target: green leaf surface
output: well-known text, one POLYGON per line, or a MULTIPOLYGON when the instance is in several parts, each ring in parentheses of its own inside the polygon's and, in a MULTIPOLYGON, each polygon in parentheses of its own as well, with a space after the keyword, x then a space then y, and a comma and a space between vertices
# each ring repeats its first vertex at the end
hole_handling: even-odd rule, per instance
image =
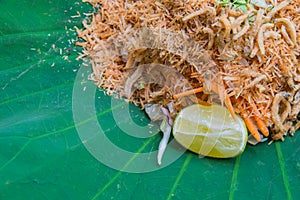
MULTIPOLYGON (((155 153, 149 155, 148 161, 141 160, 140 154, 156 151, 161 137, 156 128, 146 127, 149 122, 144 113, 134 106, 121 101, 115 101, 96 88, 94 84, 87 80, 87 76, 90 71, 90 67, 82 67, 82 61, 75 61, 80 49, 72 44, 76 39, 75 26, 81 27, 82 15, 93 10, 89 5, 74 1, 45 0, 35 1, 20 0, 2 1, 0 9, 0 128, 0 199, 146 199, 298 199, 300 195, 300 137, 298 132, 292 137, 287 137, 284 143, 278 142, 272 145, 262 144, 255 146, 247 146, 245 151, 240 157, 231 159, 219 159, 201 158, 189 152, 185 152, 174 161, 165 161, 166 165, 159 167, 155 165, 155 153), (132 153, 132 157, 116 160, 119 154, 108 148, 101 148, 104 140, 97 140, 100 134, 89 125, 96 120, 102 129, 103 133, 109 141, 118 147, 132 153), (105 155, 112 162, 119 162, 120 169, 114 169, 91 154, 87 144, 91 144, 102 150, 95 155, 105 155), (133 122, 140 124, 142 130, 153 130, 153 134, 140 138, 128 134, 128 130, 135 128, 133 122), (138 167, 137 163, 145 162, 144 169, 156 169, 146 173, 129 173, 129 168, 138 167), (128 107, 130 119, 116 120, 115 114, 123 113, 128 107), (79 106, 83 115, 77 119, 73 111, 79 106), (89 133, 86 141, 79 136, 80 129, 89 133), (90 90, 94 96, 90 104, 87 94, 90 90), (81 17, 76 17, 77 11, 81 11, 81 17), (96 113, 89 113, 92 109, 96 113)), ((168 150, 176 149, 176 143, 168 150)))

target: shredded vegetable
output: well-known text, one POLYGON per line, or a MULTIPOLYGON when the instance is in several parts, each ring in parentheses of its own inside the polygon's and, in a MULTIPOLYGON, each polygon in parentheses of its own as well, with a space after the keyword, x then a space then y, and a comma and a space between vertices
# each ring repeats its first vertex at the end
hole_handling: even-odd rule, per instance
POLYGON ((300 63, 300 2, 287 0, 226 1, 208 0, 175 1, 153 0, 137 1, 111 0, 82 0, 89 3, 96 9, 91 17, 83 21, 83 29, 76 28, 80 39, 76 44, 84 48, 81 57, 90 57, 93 73, 90 78, 109 95, 117 94, 142 107, 146 104, 157 104, 167 107, 168 103, 173 103, 174 111, 170 114, 173 119, 180 110, 190 104, 198 103, 207 105, 211 104, 210 97, 217 94, 221 104, 225 104, 232 113, 238 113, 245 121, 248 129, 257 141, 261 140, 260 133, 274 140, 284 140, 284 136, 288 133, 293 134, 300 126, 298 115, 300 110, 300 63), (176 72, 160 67, 160 65, 171 66, 176 72), (160 83, 158 79, 165 83, 161 85, 154 83, 160 83), (146 81, 142 79, 148 77, 146 81))

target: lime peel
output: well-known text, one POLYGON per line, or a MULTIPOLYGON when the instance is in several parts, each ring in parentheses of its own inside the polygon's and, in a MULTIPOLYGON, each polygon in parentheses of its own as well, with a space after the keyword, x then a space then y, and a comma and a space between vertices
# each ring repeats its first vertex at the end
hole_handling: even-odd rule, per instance
POLYGON ((240 154, 244 151, 247 142, 248 134, 244 121, 236 114, 236 120, 233 119, 228 109, 222 106, 218 105, 205 106, 200 104, 196 104, 185 108, 178 114, 174 122, 173 131, 174 138, 184 147, 200 155, 218 158, 227 158, 236 156, 240 154))

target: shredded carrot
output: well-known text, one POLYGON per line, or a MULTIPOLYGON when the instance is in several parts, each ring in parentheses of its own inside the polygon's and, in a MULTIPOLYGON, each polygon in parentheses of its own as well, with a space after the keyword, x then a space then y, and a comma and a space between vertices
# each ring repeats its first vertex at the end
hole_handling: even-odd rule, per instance
POLYGON ((227 107, 228 108, 231 115, 234 120, 236 120, 236 117, 235 112, 230 99, 229 95, 226 94, 225 97, 225 103, 227 107))
POLYGON ((261 141, 261 138, 259 133, 257 127, 253 118, 248 116, 242 115, 242 117, 249 131, 257 141, 261 141))
POLYGON ((198 88, 194 89, 184 92, 174 95, 173 96, 174 99, 176 99, 186 96, 198 93, 203 92, 203 87, 198 88))
POLYGON ((254 118, 258 127, 258 128, 266 138, 267 137, 269 136, 269 131, 263 120, 262 120, 256 115, 254 115, 254 118))

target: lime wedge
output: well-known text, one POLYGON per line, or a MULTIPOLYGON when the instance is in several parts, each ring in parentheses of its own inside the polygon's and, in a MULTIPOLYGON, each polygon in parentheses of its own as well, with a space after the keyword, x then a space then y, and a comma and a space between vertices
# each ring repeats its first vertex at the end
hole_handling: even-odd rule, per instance
POLYGON ((173 128, 173 134, 175 139, 184 147, 200 155, 218 158, 227 158, 236 156, 240 154, 244 151, 247 141, 248 136, 246 127, 243 120, 238 116, 236 116, 236 120, 233 119, 228 109, 220 105, 204 106, 199 104, 195 104, 185 108, 181 111, 180 111, 175 120, 173 128))

